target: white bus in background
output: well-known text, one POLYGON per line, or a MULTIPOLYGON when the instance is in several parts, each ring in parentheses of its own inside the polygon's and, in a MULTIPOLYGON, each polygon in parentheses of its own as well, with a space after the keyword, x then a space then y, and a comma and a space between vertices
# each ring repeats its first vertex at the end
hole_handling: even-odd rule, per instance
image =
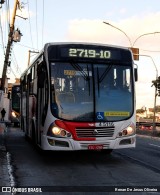
POLYGON ((0 111, 3 107, 3 102, 4 94, 3 90, 0 90, 0 111))
POLYGON ((10 108, 10 120, 12 124, 16 127, 19 127, 20 125, 20 85, 18 84, 14 84, 11 89, 11 93, 10 108))
POLYGON ((22 74, 21 79, 21 127, 26 136, 30 137, 38 146, 44 150, 56 150, 60 151, 83 150, 100 150, 109 153, 114 149, 118 149, 135 147, 136 140, 135 129, 136 131, 135 88, 135 81, 137 78, 137 72, 134 68, 132 53, 129 49, 113 46, 100 44, 78 43, 47 43, 39 55, 35 59, 27 70, 22 74))

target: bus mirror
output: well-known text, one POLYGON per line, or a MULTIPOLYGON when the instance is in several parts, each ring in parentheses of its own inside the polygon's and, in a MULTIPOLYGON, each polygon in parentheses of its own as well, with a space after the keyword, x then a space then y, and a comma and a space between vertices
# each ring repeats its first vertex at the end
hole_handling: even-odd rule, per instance
POLYGON ((38 74, 38 86, 39 88, 43 88, 44 86, 45 75, 43 71, 39 71, 38 74))
POLYGON ((134 73, 135 81, 138 81, 138 69, 136 68, 134 68, 134 73))

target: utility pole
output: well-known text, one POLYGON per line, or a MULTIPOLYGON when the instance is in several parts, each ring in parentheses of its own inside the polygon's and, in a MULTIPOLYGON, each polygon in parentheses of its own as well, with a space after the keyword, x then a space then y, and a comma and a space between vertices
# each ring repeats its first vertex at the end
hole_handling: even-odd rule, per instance
POLYGON ((10 31, 9 33, 7 46, 6 50, 4 63, 2 76, 1 85, 2 90, 5 90, 5 86, 6 76, 7 68, 9 60, 9 56, 13 40, 13 36, 14 28, 15 19, 17 7, 18 3, 19 5, 19 0, 15 0, 14 5, 13 13, 11 22, 10 27, 10 31))

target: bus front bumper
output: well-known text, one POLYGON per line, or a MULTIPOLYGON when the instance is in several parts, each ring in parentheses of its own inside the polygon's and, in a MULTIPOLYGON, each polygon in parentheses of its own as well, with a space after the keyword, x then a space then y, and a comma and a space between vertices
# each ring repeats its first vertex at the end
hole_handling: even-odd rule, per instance
POLYGON ((95 149, 97 148, 93 146, 99 146, 99 148, 104 149, 118 149, 127 148, 131 148, 136 146, 136 135, 134 135, 132 136, 126 137, 113 139, 109 139, 105 138, 94 141, 77 141, 72 139, 58 138, 57 138, 42 136, 42 144, 41 146, 43 150, 57 150, 66 151, 83 150, 88 150, 92 148, 95 149), (92 146, 94 147, 89 147, 92 146))

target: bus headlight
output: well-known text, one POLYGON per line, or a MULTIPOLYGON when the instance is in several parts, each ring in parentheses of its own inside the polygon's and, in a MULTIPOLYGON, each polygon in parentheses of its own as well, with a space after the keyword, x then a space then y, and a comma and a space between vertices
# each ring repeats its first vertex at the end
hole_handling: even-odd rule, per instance
POLYGON ((61 129, 57 127, 53 127, 52 129, 52 133, 55 135, 60 135, 61 129))
POLYGON ((132 124, 130 125, 124 129, 119 132, 118 137, 130 136, 135 134, 135 129, 136 129, 134 125, 132 124))
POLYGON ((64 137, 68 138, 72 137, 71 133, 59 127, 52 124, 49 129, 47 133, 48 136, 57 137, 64 137))
POLYGON ((15 112, 13 110, 12 113, 11 113, 13 117, 17 118, 15 117, 17 117, 15 112))

